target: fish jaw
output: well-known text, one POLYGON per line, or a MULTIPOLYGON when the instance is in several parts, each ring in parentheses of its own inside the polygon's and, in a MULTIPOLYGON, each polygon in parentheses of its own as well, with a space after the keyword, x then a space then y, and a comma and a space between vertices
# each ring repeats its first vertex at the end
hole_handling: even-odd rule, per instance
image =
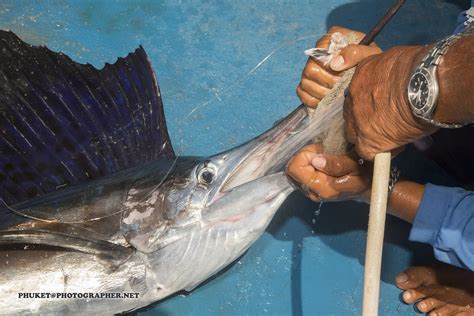
POLYGON ((257 230, 264 230, 278 208, 293 188, 284 171, 286 165, 292 154, 312 139, 308 135, 307 127, 309 121, 307 112, 304 106, 300 106, 272 128, 246 143, 233 149, 206 159, 195 167, 190 176, 196 182, 186 208, 200 210, 199 221, 201 225, 206 225, 225 222, 236 227, 253 214, 261 214, 257 222, 249 223, 249 227, 253 227, 257 230), (206 184, 201 177, 204 171, 212 173, 212 182, 206 184), (268 213, 268 217, 263 216, 268 213), (261 220, 262 224, 258 224, 261 220))
POLYGON ((279 207, 290 193, 295 189, 284 172, 280 172, 275 174, 264 176, 228 190, 205 210, 202 219, 205 225, 212 225, 226 223, 230 225, 241 225, 244 223, 250 231, 263 231, 279 207))
MULTIPOLYGON (((302 140, 292 141, 302 134, 308 124, 308 117, 307 112, 304 106, 300 106, 293 112, 270 129, 246 143, 228 151, 210 158, 218 167, 220 173, 226 175, 221 177, 220 182, 215 185, 220 193, 225 192, 233 188, 256 179, 262 176, 278 172, 283 171, 291 155, 306 144, 299 142, 302 140)), ((210 202, 217 200, 222 194, 216 194, 210 202)), ((311 139, 305 139, 306 142, 311 139)))
POLYGON ((152 269, 160 289, 157 293, 159 299, 183 289, 190 291, 240 257, 263 233, 276 212, 287 197, 294 189, 284 173, 278 173, 260 178, 230 190, 219 200, 203 213, 199 229, 195 229, 178 240, 149 255, 149 265, 152 269))

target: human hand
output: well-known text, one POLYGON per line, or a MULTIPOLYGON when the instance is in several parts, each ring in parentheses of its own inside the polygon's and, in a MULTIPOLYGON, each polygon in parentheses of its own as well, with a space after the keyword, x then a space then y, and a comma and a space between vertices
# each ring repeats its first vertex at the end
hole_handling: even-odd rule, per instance
MULTIPOLYGON (((297 95, 306 106, 316 108, 321 99, 325 97, 333 87, 340 77, 340 72, 353 67, 365 58, 371 55, 380 53, 381 49, 374 44, 370 46, 356 45, 349 45, 341 50, 332 60, 327 66, 321 62, 309 57, 302 74, 301 80, 297 88, 297 95)), ((343 35, 347 35, 351 33, 360 41, 366 34, 354 31, 338 26, 333 26, 316 44, 316 48, 328 48, 330 44, 332 34, 338 32, 343 35)))
POLYGON ((313 144, 305 147, 296 154, 289 163, 287 169, 289 176, 295 180, 300 186, 305 194, 312 200, 316 202, 329 200, 333 201, 348 200, 359 200, 368 202, 370 197, 371 177, 371 173, 372 169, 369 163, 360 164, 357 155, 353 152, 346 155, 329 155, 323 154, 322 144, 313 144))
POLYGON ((355 145, 358 153, 363 159, 372 160, 378 152, 397 151, 404 145, 434 132, 436 128, 420 120, 413 115, 408 101, 407 90, 409 79, 412 73, 428 50, 424 47, 395 47, 383 53, 369 57, 359 64, 349 87, 349 92, 345 99, 344 110, 345 128, 347 140, 355 145))

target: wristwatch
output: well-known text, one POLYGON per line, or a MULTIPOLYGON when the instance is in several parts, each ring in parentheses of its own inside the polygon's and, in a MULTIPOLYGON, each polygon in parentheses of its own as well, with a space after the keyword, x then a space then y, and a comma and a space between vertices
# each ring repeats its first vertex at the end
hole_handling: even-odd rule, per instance
POLYGON ((437 77, 436 75, 438 66, 443 56, 447 51, 459 38, 463 37, 464 34, 456 34, 448 37, 440 41, 429 51, 427 55, 422 61, 420 65, 416 68, 409 81, 408 88, 408 97, 412 112, 417 117, 431 124, 441 128, 459 128, 464 126, 466 124, 450 123, 443 123, 435 121, 432 117, 437 105, 437 101, 439 94, 439 89, 437 77))

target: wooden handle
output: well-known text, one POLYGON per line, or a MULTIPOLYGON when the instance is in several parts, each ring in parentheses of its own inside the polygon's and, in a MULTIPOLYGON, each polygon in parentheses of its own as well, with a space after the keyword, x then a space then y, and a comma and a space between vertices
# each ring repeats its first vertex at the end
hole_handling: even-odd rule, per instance
POLYGON ((390 174, 391 153, 380 153, 375 156, 369 216, 368 231, 368 236, 366 248, 364 282, 364 287, 362 313, 363 316, 374 316, 378 315, 379 294, 382 254, 385 223, 388 195, 388 189, 390 174))

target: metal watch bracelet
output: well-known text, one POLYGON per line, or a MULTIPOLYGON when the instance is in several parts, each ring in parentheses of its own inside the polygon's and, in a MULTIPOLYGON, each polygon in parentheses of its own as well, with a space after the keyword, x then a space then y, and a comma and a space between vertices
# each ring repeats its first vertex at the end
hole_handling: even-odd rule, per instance
MULTIPOLYGON (((437 102, 438 93, 439 93, 436 74, 437 67, 448 50, 457 40, 467 35, 473 34, 474 25, 471 23, 465 30, 463 33, 452 35, 438 42, 434 47, 430 49, 428 53, 421 62, 414 72, 413 76, 418 73, 428 73, 430 77, 437 82, 432 82, 431 88, 435 94, 433 102, 437 102)), ((414 115, 424 121, 432 125, 442 128, 460 128, 468 124, 454 123, 446 123, 435 121, 431 117, 436 108, 435 104, 431 109, 427 109, 425 112, 412 109, 414 115)))

